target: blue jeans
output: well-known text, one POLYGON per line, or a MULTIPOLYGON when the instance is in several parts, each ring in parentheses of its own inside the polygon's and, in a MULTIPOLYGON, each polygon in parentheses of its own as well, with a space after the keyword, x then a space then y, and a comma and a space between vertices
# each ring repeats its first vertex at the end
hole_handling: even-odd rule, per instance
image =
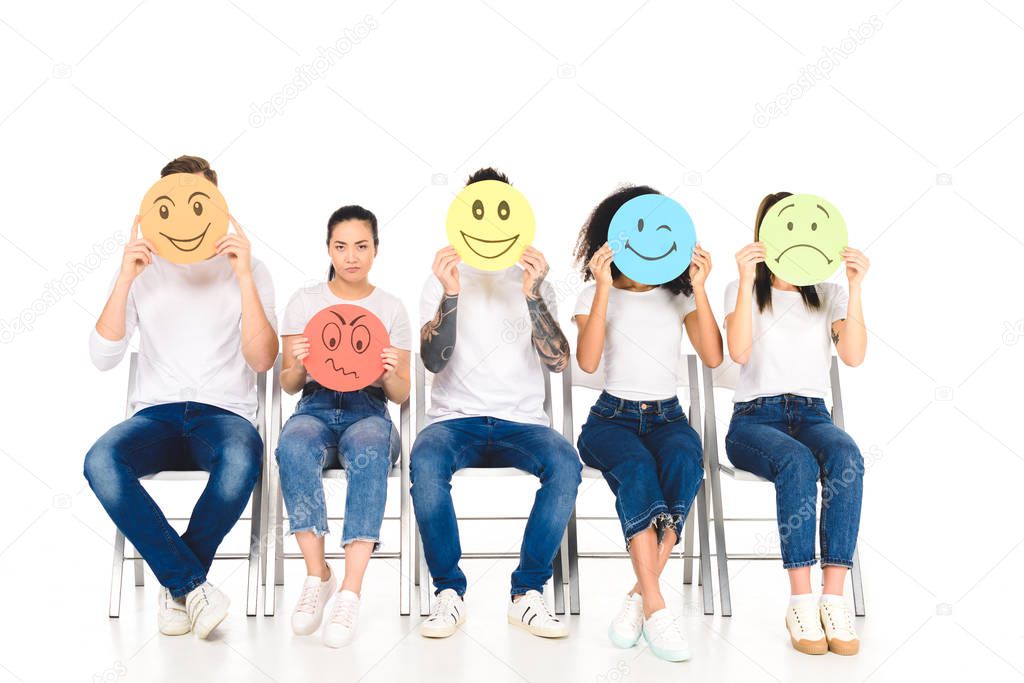
POLYGON ((217 548, 242 514, 262 466, 263 443, 256 429, 247 419, 219 407, 195 402, 178 402, 147 407, 108 431, 94 444, 85 457, 84 474, 96 496, 115 524, 146 561, 159 581, 175 597, 182 597, 204 582, 217 548), (143 476, 171 470, 203 470, 209 473, 209 481, 193 509, 186 532, 179 536, 138 479, 143 476))
POLYGON ((860 452, 852 437, 833 423, 823 399, 785 394, 736 403, 726 440, 726 452, 733 465, 772 481, 776 489, 777 515, 783 563, 786 569, 813 565, 815 561, 815 528, 817 501, 817 483, 820 477, 822 484, 820 531, 821 565, 852 567, 858 532, 862 499, 864 463, 860 452))
POLYGON ((577 444, 583 463, 601 471, 616 498, 616 507, 628 550, 632 537, 650 527, 655 528, 659 546, 669 525, 674 526, 678 544, 684 520, 703 481, 703 451, 699 436, 689 424, 677 398, 652 401, 630 401, 602 392, 582 428, 577 444))
POLYGON ((400 437, 391 420, 383 392, 376 388, 347 392, 339 392, 315 385, 308 385, 293 414, 285 423, 276 451, 283 495, 289 518, 289 533, 312 531, 318 535, 328 534, 327 510, 321 474, 325 468, 344 468, 347 480, 345 509, 341 545, 345 546, 355 540, 374 541, 374 550, 379 549, 379 535, 385 509, 388 475, 401 450, 400 437))
POLYGON ((423 542, 425 558, 433 578, 436 593, 449 588, 463 596, 467 587, 466 577, 459 567, 461 551, 456 515, 451 498, 451 478, 456 471, 469 467, 516 468, 538 477, 541 483, 525 528, 518 567, 512 574, 511 595, 520 595, 531 589, 541 591, 552 574, 552 564, 572 512, 581 476, 581 465, 575 451, 567 440, 549 427, 509 421, 487 416, 452 419, 433 423, 420 432, 411 452, 411 491, 417 523, 423 542))

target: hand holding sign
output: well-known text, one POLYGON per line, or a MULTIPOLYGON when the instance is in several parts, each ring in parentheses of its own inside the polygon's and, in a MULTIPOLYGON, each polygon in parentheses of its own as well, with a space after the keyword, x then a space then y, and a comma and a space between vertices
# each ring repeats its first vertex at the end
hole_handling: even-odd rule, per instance
POLYGON ((321 309, 307 324, 303 333, 310 343, 309 353, 302 360, 310 376, 321 385, 337 391, 355 391, 368 386, 382 376, 386 369, 382 359, 382 350, 390 345, 389 335, 383 323, 373 313, 359 306, 347 304, 340 304, 321 309))

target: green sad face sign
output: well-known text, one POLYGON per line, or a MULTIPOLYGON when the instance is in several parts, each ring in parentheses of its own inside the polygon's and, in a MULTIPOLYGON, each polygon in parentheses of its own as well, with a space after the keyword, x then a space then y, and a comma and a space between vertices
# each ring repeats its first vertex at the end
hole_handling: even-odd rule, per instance
POLYGON ((841 265, 841 251, 848 245, 848 234, 844 219, 835 207, 825 199, 814 195, 798 194, 786 197, 776 203, 764 216, 757 239, 765 245, 767 266, 774 275, 791 284, 798 286, 813 285, 827 280, 841 265))

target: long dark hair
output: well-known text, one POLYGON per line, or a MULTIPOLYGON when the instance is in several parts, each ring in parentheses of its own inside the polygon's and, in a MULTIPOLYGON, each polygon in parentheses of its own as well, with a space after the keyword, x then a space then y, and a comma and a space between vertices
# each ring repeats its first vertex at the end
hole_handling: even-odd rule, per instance
MULTIPOLYGON (((365 221, 370 225, 374 247, 377 248, 379 243, 377 218, 372 212, 358 205, 348 205, 340 208, 333 213, 328 221, 326 243, 330 246, 331 237, 335 226, 340 223, 352 219, 365 221)), ((332 281, 335 276, 335 269, 332 263, 329 269, 328 277, 328 281, 332 281)))
MULTIPOLYGON (((588 266, 590 260, 608 239, 609 226, 615 213, 627 202, 637 197, 648 194, 662 194, 648 186, 635 186, 627 185, 620 188, 600 202, 593 210, 581 229, 574 254, 585 282, 594 278, 588 266)), ((679 277, 658 286, 669 288, 673 295, 683 294, 689 296, 693 291, 688 267, 679 277)), ((610 266, 613 278, 618 277, 621 272, 613 262, 610 266)))
MULTIPOLYGON (((771 284, 775 277, 768 268, 765 262, 756 263, 755 270, 754 290, 759 312, 772 308, 771 284)), ((766 214, 773 206, 781 200, 792 195, 792 193, 783 191, 765 196, 762 200, 757 211, 754 233, 754 240, 758 241, 760 228, 766 214)), ((806 308, 817 309, 822 305, 815 285, 798 286, 798 288, 806 308)))

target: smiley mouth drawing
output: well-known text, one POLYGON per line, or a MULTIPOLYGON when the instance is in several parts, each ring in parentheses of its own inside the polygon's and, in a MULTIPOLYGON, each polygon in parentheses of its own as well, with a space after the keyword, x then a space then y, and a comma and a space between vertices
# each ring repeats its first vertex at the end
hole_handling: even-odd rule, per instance
POLYGON ((649 261, 654 261, 662 259, 668 256, 677 250, 677 244, 673 243, 671 247, 667 251, 660 255, 655 257, 643 255, 630 245, 628 238, 623 249, 630 250, 640 258, 649 261))
POLYGON ((347 371, 342 367, 338 367, 334 362, 333 358, 327 357, 324 362, 326 364, 330 364, 333 369, 337 372, 341 372, 345 376, 352 376, 358 379, 359 375, 356 371, 347 371))
POLYGON ((163 232, 159 232, 159 234, 167 239, 180 251, 187 252, 195 251, 200 246, 212 223, 213 222, 207 224, 206 228, 200 234, 195 237, 186 239, 179 239, 173 238, 163 232), (186 248, 183 244, 189 244, 195 242, 192 246, 186 248))
POLYGON ((804 243, 789 246, 784 250, 774 259, 776 263, 779 263, 782 256, 790 250, 799 247, 807 247, 819 252, 827 262, 828 264, 832 264, 833 260, 828 257, 821 249, 813 245, 804 243))
POLYGON ((473 253, 485 259, 494 259, 498 258, 510 250, 521 235, 517 234, 509 238, 490 240, 474 237, 468 234, 464 230, 459 230, 466 244, 473 253), (486 249, 483 245, 506 245, 495 253, 484 253, 480 249, 486 249), (473 247, 476 242, 480 248, 473 247))

